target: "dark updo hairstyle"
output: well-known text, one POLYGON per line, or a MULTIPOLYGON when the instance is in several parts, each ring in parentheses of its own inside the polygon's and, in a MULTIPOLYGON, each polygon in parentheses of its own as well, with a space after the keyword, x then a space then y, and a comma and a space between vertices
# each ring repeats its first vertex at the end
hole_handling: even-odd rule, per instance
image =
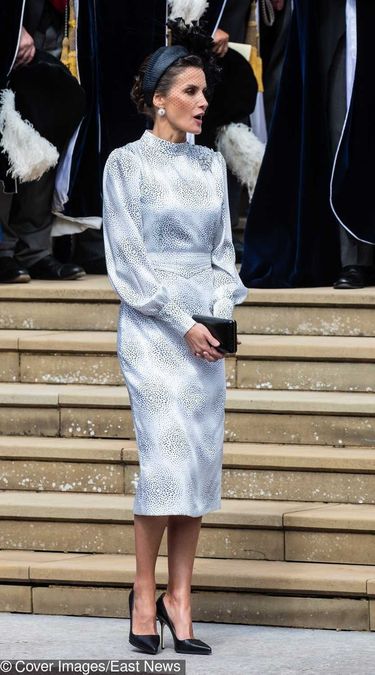
MULTIPOLYGON (((199 68, 204 70, 204 65, 203 60, 199 56, 191 54, 187 56, 177 59, 165 72, 160 79, 154 91, 166 96, 172 87, 176 77, 185 69, 189 67, 199 68)), ((139 113, 145 114, 154 120, 155 116, 155 108, 146 104, 143 89, 144 76, 150 59, 149 55, 142 64, 135 79, 131 92, 131 99, 135 104, 139 113)))

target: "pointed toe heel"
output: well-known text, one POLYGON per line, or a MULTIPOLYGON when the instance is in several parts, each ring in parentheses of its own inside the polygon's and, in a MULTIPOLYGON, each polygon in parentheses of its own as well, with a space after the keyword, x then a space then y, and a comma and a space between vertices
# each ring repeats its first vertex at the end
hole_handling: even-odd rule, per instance
POLYGON ((165 592, 158 599, 156 604, 157 610, 157 618, 160 622, 161 634, 161 648, 164 649, 164 628, 166 624, 171 632, 174 644, 174 648, 177 653, 186 654, 211 654, 212 650, 210 646, 201 640, 195 638, 179 639, 176 634, 174 626, 165 607, 163 599, 165 592))
POLYGON ((155 655, 158 651, 160 643, 160 639, 159 634, 154 634, 144 635, 134 634, 132 627, 132 619, 134 603, 134 589, 132 589, 129 595, 129 610, 130 618, 129 641, 130 644, 142 652, 155 655))

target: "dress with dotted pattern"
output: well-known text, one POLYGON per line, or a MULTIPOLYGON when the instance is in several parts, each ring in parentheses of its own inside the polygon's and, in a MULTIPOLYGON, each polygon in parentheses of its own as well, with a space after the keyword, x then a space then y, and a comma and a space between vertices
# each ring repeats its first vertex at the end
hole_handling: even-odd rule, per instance
POLYGON ((141 515, 186 515, 196 517, 221 507, 221 477, 224 427, 225 383, 224 360, 212 363, 196 357, 189 348, 183 335, 194 325, 193 313, 231 318, 234 304, 244 301, 247 292, 236 271, 229 213, 225 163, 221 153, 187 143, 173 143, 159 138, 146 130, 140 139, 112 152, 105 167, 103 228, 109 279, 121 299, 118 332, 118 355, 129 393, 139 454, 140 472, 134 503, 134 513, 141 515))

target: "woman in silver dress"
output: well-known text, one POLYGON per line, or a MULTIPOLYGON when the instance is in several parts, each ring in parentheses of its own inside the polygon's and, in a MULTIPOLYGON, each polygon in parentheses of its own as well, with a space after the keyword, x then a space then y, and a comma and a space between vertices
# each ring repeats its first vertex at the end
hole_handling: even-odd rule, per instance
POLYGON ((192 573, 202 515, 220 508, 222 458, 224 431, 225 381, 223 354, 215 348, 220 344, 205 327, 191 319, 194 314, 231 318, 234 304, 242 302, 248 294, 236 271, 228 204, 225 163, 221 154, 186 141, 187 132, 199 134, 207 105, 205 73, 202 60, 181 46, 159 48, 141 68, 132 92, 139 111, 151 116, 155 125, 138 140, 112 152, 106 164, 104 175, 104 234, 109 278, 121 300, 118 331, 118 354, 130 398, 139 454, 140 472, 134 504, 136 576, 129 600, 131 623, 129 640, 135 647, 155 654, 160 646, 155 617, 171 628, 176 651, 183 653, 211 653, 211 647, 193 637, 190 598, 192 573), (155 566, 163 532, 168 527, 168 587, 155 606, 155 566))

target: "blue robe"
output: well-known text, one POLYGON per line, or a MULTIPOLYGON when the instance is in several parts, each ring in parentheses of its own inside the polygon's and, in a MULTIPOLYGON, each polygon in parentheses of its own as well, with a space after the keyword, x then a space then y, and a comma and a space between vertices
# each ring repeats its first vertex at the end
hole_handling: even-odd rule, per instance
POLYGON ((317 5, 309 0, 295 0, 286 55, 267 148, 249 214, 245 235, 245 250, 241 273, 242 280, 249 287, 266 287, 270 288, 331 285, 340 270, 339 227, 343 226, 359 240, 375 244, 375 213, 371 167, 375 153, 375 88, 373 84, 373 41, 372 30, 375 23, 375 3, 371 0, 362 0, 356 3, 357 35, 357 47, 355 76, 344 127, 335 162, 332 167, 332 162, 323 79, 316 47, 316 39, 319 29, 317 5))

